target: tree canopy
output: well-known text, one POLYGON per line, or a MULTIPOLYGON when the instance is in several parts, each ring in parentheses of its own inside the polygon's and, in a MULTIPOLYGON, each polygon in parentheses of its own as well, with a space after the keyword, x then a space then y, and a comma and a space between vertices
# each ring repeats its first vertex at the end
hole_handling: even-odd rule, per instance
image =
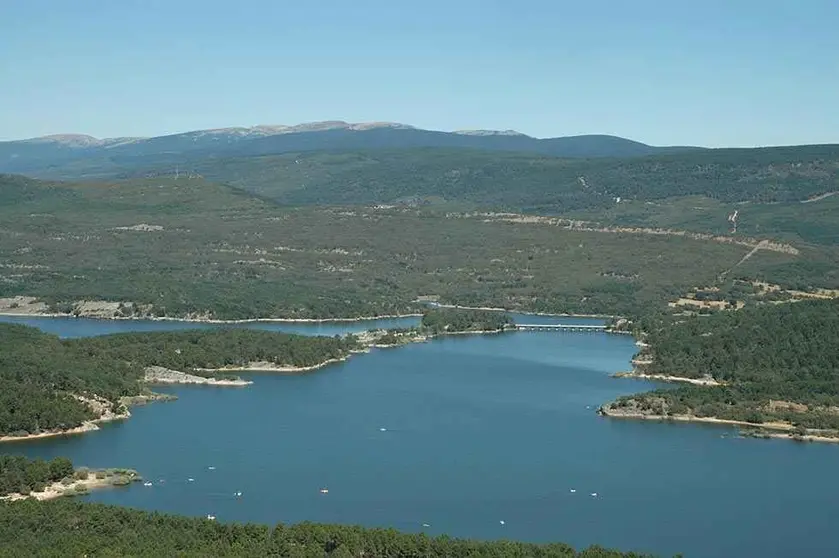
POLYGON ((650 363, 644 366, 643 372, 689 378, 712 377, 725 385, 713 387, 689 386, 659 390, 646 394, 623 397, 616 402, 617 408, 635 405, 656 413, 668 415, 691 414, 759 423, 771 420, 780 420, 808 428, 839 430, 839 300, 814 300, 791 303, 775 304, 767 303, 734 311, 721 311, 705 316, 674 316, 647 320, 641 325, 648 334, 650 363))
POLYGON ((200 518, 190 518, 97 504, 83 503, 63 498, 58 500, 41 502, 29 500, 0 504, 0 556, 38 556, 51 557, 80 556, 122 556, 145 557, 177 556, 182 558, 280 556, 301 558, 330 557, 343 558, 363 556, 371 558, 424 557, 457 558, 461 557, 548 558, 642 558, 639 554, 616 551, 595 546, 579 552, 565 543, 534 544, 501 540, 489 542, 401 533, 391 529, 370 529, 361 527, 305 523, 272 527, 252 524, 220 523, 200 518))
POLYGON ((116 408, 121 397, 138 395, 146 389, 141 382, 146 367, 154 365, 206 375, 194 368, 219 368, 230 365, 243 366, 252 361, 265 361, 281 365, 300 367, 317 365, 332 359, 345 357, 358 346, 355 338, 315 337, 246 329, 223 329, 119 334, 90 338, 62 340, 33 328, 19 325, 0 324, 0 435, 22 435, 73 428, 98 416, 82 398, 107 400, 116 408))

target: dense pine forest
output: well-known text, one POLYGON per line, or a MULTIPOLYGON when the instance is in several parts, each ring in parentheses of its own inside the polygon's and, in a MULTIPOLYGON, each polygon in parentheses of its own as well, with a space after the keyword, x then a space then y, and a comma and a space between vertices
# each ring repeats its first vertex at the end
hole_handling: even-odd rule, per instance
POLYGON ((608 208, 614 206, 614 199, 660 200, 672 197, 700 195, 730 203, 743 202, 794 202, 834 190, 838 176, 839 145, 817 145, 752 149, 727 149, 701 150, 633 158, 566 159, 526 153, 504 153, 477 150, 432 148, 416 149, 294 153, 256 157, 198 159, 194 163, 201 175, 271 198, 288 205, 349 205, 419 201, 430 203, 444 202, 516 211, 557 213, 587 208, 608 208))
POLYGON ((78 397, 107 399, 114 411, 119 410, 121 397, 140 395, 147 389, 141 383, 145 367, 154 365, 190 372, 196 367, 216 368, 228 365, 242 366, 252 361, 266 361, 287 366, 312 366, 334 358, 344 357, 358 345, 354 338, 310 337, 263 331, 242 329, 117 334, 103 337, 65 340, 26 326, 0 324, 0 435, 23 435, 71 428, 98 417, 88 403, 78 397))
POLYGON ((219 329, 166 332, 130 333, 75 339, 64 343, 73 350, 94 358, 134 363, 144 367, 154 365, 181 371, 193 372, 199 368, 241 367, 251 362, 269 362, 280 366, 299 367, 313 366, 328 360, 346 357, 352 351, 360 348, 355 336, 339 337, 307 336, 240 328, 223 328, 219 329))
POLYGON ((650 364, 642 366, 645 373, 669 375, 691 378, 710 376, 724 385, 714 387, 687 386, 620 398, 615 405, 618 409, 637 408, 646 412, 668 415, 694 414, 701 417, 715 417, 759 423, 774 420, 785 421, 804 428, 839 429, 839 300, 822 300, 779 304, 764 304, 735 311, 723 311, 704 316, 676 316, 646 319, 640 325, 648 334, 650 364))
POLYGON ((63 457, 56 457, 48 461, 39 459, 31 460, 23 456, 15 455, 0 455, 0 497, 13 493, 28 494, 33 491, 40 491, 50 484, 72 476, 75 470, 71 461, 63 457))
POLYGON ((281 556, 303 558, 328 557, 345 558, 362 556, 368 558, 458 557, 551 558, 640 558, 641 555, 594 547, 578 552, 566 544, 558 543, 541 545, 508 541, 486 542, 403 533, 390 529, 370 529, 358 527, 305 523, 287 526, 281 524, 274 527, 250 524, 225 524, 197 518, 189 518, 104 505, 83 503, 64 498, 55 501, 39 502, 31 500, 0 504, 0 557, 33 556, 63 558, 68 556, 111 557, 146 557, 177 556, 183 558, 281 556))
POLYGON ((90 406, 74 396, 94 394, 116 404, 120 396, 140 394, 142 388, 139 383, 142 373, 141 368, 128 362, 100 358, 77 351, 73 343, 25 326, 0 324, 0 435, 23 435, 75 427, 98 416, 90 406))
POLYGON ((463 332, 486 332, 501 331, 514 325, 514 321, 510 316, 503 312, 480 310, 454 309, 441 308, 424 312, 421 322, 422 330, 433 334, 463 332))

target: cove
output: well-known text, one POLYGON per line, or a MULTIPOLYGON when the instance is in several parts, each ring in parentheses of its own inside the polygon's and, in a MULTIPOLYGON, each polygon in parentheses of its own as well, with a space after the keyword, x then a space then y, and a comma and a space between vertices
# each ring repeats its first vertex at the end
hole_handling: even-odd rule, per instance
MULTIPOLYGON (((153 485, 92 493, 89 500, 197 516, 212 514, 222 521, 295 522, 306 520, 367 525, 481 538, 507 538, 538 541, 561 540, 579 547, 595 544, 668 555, 681 551, 687 557, 839 555, 833 520, 839 510, 839 488, 832 480, 839 463, 839 448, 831 444, 798 444, 786 441, 738 439, 731 428, 607 420, 594 414, 596 406, 619 395, 652 388, 654 384, 608 376, 626 368, 635 349, 631 337, 596 333, 517 332, 500 335, 458 336, 400 348, 377 350, 303 376, 248 374, 254 384, 247 388, 178 387, 158 390, 178 394, 179 401, 134 408, 132 419, 87 435, 0 446, 0 451, 46 457, 65 455, 78 464, 94 467, 127 466, 139 470, 153 485)), ((129 328, 142 323, 92 320, 86 335, 110 332, 114 324, 129 328)), ((80 335, 78 319, 45 324, 65 336, 80 335)), ((257 326, 334 327, 337 334, 357 324, 268 324, 257 326)), ((151 322, 154 328, 170 328, 178 322, 151 322)))

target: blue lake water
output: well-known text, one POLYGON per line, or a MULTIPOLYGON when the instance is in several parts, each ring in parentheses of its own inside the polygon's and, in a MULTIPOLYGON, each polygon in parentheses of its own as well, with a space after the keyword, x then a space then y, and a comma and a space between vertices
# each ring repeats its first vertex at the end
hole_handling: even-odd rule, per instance
MULTIPOLYGON (((223 327, 260 329, 270 331, 278 331, 308 335, 318 335, 329 336, 360 332, 371 329, 382 329, 403 328, 419 325, 420 317, 407 317, 335 322, 270 322, 258 321, 230 324, 222 324, 168 320, 106 320, 86 318, 62 317, 40 317, 0 315, 0 322, 28 325, 65 338, 73 338, 139 331, 171 331, 189 329, 206 329, 223 327)), ((602 324, 605 320, 593 318, 563 317, 530 315, 510 313, 517 323, 538 324, 564 323, 569 324, 602 324)))
MULTIPOLYGON (((46 457, 66 455, 79 465, 97 467, 124 466, 138 469, 153 485, 94 492, 89 500, 199 516, 213 514, 223 521, 352 523, 458 536, 568 542, 579 547, 595 544, 668 555, 681 551, 687 557, 763 556, 839 556, 835 522, 839 509, 839 486, 833 481, 839 466, 839 446, 735 438, 732 428, 609 420, 595 415, 596 406, 617 396, 653 387, 650 383, 609 377, 612 372, 627 369, 635 349, 632 338, 601 333, 516 332, 501 335, 452 337, 395 349, 378 350, 304 376, 249 374, 255 383, 248 388, 178 387, 164 389, 179 396, 178 401, 135 408, 131 419, 87 435, 0 446, 0 451, 46 457)), ((177 322, 129 322, 21 319, 66 337, 123 331, 185 327, 177 322)), ((374 324, 258 324, 254 327, 331 335, 374 324)), ((528 315, 516 321, 574 321, 528 315)))

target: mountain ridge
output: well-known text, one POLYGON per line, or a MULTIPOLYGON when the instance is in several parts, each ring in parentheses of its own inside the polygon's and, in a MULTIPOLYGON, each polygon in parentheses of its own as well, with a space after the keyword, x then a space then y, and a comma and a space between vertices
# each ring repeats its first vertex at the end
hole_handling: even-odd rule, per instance
POLYGON ((213 158, 270 155, 293 152, 337 150, 431 148, 463 148, 493 151, 528 152, 545 156, 571 158, 635 157, 703 148, 677 146, 658 147, 616 136, 595 134, 546 138, 535 138, 513 130, 470 130, 446 131, 426 130, 395 122, 371 122, 349 123, 339 119, 290 125, 265 125, 197 130, 182 133, 150 137, 97 138, 81 134, 57 134, 22 140, 0 142, 0 172, 45 176, 75 178, 80 175, 73 169, 93 160, 124 161, 133 159, 164 156, 168 158, 184 156, 213 158))
POLYGON ((87 147, 88 145, 105 144, 129 140, 138 141, 184 136, 207 135, 228 133, 245 136, 251 135, 259 137, 302 132, 314 132, 339 129, 361 131, 380 128, 416 130, 449 134, 485 136, 519 136, 537 140, 548 140, 560 138, 598 136, 608 134, 579 134, 564 136, 537 137, 512 129, 495 129, 485 128, 446 130, 436 130, 428 128, 421 128, 405 123, 386 121, 350 122, 342 120, 326 120, 320 121, 303 122, 296 124, 259 124, 251 126, 235 126, 189 130, 181 132, 148 136, 123 136, 99 138, 93 135, 72 132, 51 134, 27 138, 0 141, 0 145, 18 143, 45 143, 52 142, 77 147, 87 147))

